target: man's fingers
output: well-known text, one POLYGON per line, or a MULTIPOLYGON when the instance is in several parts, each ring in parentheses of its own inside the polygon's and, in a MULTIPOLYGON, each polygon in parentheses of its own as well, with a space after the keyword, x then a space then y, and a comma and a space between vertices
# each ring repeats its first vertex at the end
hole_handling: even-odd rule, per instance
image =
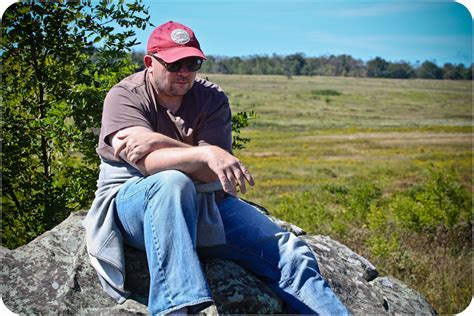
POLYGON ((220 181, 222 185, 224 191, 234 196, 238 193, 236 193, 235 185, 233 182, 229 180, 228 176, 222 170, 218 175, 220 181))
POLYGON ((126 142, 124 141, 122 142, 115 148, 114 149, 114 155, 117 159, 118 158, 120 157, 120 153, 124 150, 126 146, 126 142))
POLYGON ((131 163, 135 163, 143 157, 144 155, 140 150, 136 149, 129 154, 128 158, 131 163))
POLYGON ((231 187, 231 192, 233 195, 237 195, 237 193, 236 182, 237 182, 233 169, 227 169, 225 173, 226 173, 226 176, 231 187))
POLYGON ((237 186, 239 187, 241 193, 245 193, 247 189, 246 186, 246 182, 252 186, 254 185, 254 181, 248 170, 245 167, 238 159, 222 149, 214 146, 210 146, 211 151, 209 157, 208 165, 213 172, 217 174, 224 190, 226 192, 233 195, 237 195, 237 186))
POLYGON ((116 137, 121 140, 124 139, 130 135, 130 133, 123 130, 121 130, 117 132, 116 137))
POLYGON ((131 154, 131 149, 130 144, 126 144, 128 145, 124 148, 125 157, 126 156, 128 160, 131 154))
POLYGON ((252 186, 254 185, 254 182, 253 178, 247 168, 239 161, 240 168, 248 183, 252 186))
POLYGON ((245 177, 239 167, 234 170, 235 179, 237 179, 238 184, 240 188, 240 192, 242 193, 246 193, 245 177))

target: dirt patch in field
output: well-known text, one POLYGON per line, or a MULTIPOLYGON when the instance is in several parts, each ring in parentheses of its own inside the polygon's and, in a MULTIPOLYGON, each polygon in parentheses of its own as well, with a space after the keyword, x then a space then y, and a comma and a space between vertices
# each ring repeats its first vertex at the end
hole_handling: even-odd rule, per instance
POLYGON ((256 157, 260 158, 275 157, 281 157, 285 155, 279 152, 260 152, 252 153, 244 152, 243 155, 248 156, 256 157))
POLYGON ((441 135, 434 134, 421 137, 402 138, 386 139, 374 142, 377 144, 384 145, 403 145, 407 144, 409 145, 414 144, 412 145, 421 144, 472 144, 472 135, 469 134, 465 135, 441 135))
POLYGON ((298 140, 309 141, 339 141, 337 140, 346 141, 356 141, 371 140, 377 143, 390 145, 391 144, 395 145, 406 144, 447 144, 445 143, 454 144, 472 143, 473 138, 473 134, 469 133, 441 133, 419 132, 379 132, 377 133, 361 133, 349 134, 327 135, 302 136, 297 138, 298 140))
POLYGON ((444 146, 454 148, 451 146, 472 146, 473 135, 470 133, 444 133, 422 132, 382 132, 378 133, 364 133, 348 134, 309 136, 298 137, 298 140, 308 142, 326 144, 336 151, 336 153, 324 155, 324 160, 337 161, 344 161, 348 160, 356 162, 362 161, 367 162, 373 160, 391 162, 412 159, 408 156, 389 154, 385 154, 377 150, 385 148, 389 149, 394 148, 413 148, 429 146, 444 146))

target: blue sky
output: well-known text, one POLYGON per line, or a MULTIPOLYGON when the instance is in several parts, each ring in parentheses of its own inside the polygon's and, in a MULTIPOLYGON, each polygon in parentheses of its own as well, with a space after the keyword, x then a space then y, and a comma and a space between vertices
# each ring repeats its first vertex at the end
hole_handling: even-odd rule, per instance
MULTIPOLYGON (((148 7, 152 22, 155 26, 173 19, 192 28, 195 32, 205 53, 209 55, 230 56, 241 56, 303 53, 307 56, 315 56, 348 54, 365 61, 379 56, 390 61, 407 61, 413 64, 427 60, 434 61, 439 65, 449 62, 470 65, 473 61, 473 18, 465 6, 450 0, 302 0, 293 1, 289 0, 209 0, 205 1, 175 0, 143 0, 148 7)), ((154 27, 149 27, 145 30, 137 30, 137 38, 142 43, 134 48, 137 50, 145 50, 147 39, 154 27)), ((16 0, 2 0, 1 13, 16 0)), ((470 4, 471 13, 474 6, 474 0, 459 0, 470 4)))
MULTIPOLYGON (((468 10, 463 5, 450 1, 402 1, 369 1, 316 1, 265 0, 255 1, 144 1, 150 8, 151 22, 156 25, 172 20, 185 24, 194 30, 205 53, 209 55, 231 56, 270 55, 274 53, 282 55, 300 52, 308 56, 314 56, 348 54, 365 61, 379 56, 391 61, 408 61, 414 64, 418 61, 432 60, 441 65, 446 62, 472 64, 473 20, 468 10)), ((149 27, 144 31, 137 32, 137 38, 143 43, 135 49, 145 49, 148 36, 153 28, 149 27)))

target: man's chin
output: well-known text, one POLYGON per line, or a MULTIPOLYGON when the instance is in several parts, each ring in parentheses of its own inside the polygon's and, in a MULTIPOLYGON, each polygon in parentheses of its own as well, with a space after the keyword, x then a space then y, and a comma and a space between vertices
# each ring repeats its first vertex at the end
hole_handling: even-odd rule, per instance
POLYGON ((173 95, 178 96, 183 96, 191 89, 192 85, 193 84, 187 83, 175 83, 172 88, 171 91, 173 95))

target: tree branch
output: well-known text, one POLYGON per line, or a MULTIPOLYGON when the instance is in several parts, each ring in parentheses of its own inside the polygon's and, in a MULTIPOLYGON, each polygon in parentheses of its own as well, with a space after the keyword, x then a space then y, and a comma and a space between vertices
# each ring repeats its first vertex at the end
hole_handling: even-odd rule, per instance
POLYGON ((17 208, 18 209, 20 210, 21 209, 21 205, 15 193, 9 183, 8 179, 3 178, 3 174, 2 177, 2 185, 4 189, 10 197, 14 203, 17 208))

